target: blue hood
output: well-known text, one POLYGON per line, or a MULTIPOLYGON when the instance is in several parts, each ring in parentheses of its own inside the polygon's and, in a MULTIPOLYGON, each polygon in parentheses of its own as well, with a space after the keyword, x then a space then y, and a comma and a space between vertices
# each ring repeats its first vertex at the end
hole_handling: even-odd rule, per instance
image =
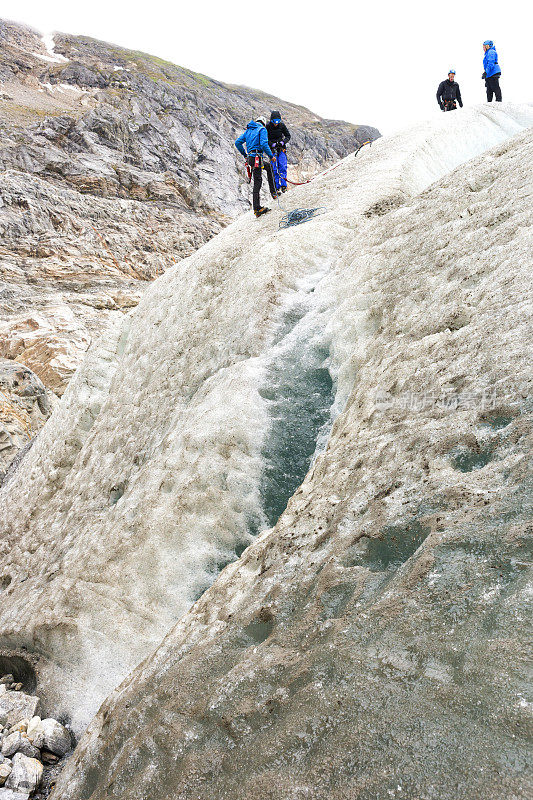
POLYGON ((252 120, 248 124, 245 132, 235 141, 235 145, 241 154, 245 156, 255 152, 264 153, 270 157, 273 155, 268 143, 268 136, 266 128, 262 124, 252 120), (244 144, 247 146, 245 151, 244 144))

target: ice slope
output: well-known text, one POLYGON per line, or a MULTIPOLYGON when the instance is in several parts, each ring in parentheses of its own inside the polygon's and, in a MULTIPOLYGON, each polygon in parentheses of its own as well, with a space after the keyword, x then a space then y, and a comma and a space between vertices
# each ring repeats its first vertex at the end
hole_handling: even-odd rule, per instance
POLYGON ((278 231, 275 212, 259 222, 247 214, 155 282, 131 315, 93 347, 57 409, 19 469, 1 493, 1 570, 0 645, 25 648, 40 655, 41 694, 70 716, 77 731, 83 728, 110 690, 159 642, 226 562, 235 558, 264 520, 261 494, 270 425, 269 372, 287 313, 299 293, 314 295, 303 312, 318 341, 315 353, 331 351, 330 367, 337 386, 336 414, 351 392, 360 349, 361 322, 338 302, 347 293, 336 267, 368 220, 414 195, 461 163, 533 124, 533 107, 505 105, 469 109, 378 142, 358 156, 345 159, 336 170, 289 194, 283 201, 291 207, 327 206, 326 214, 293 230, 278 231))
POLYGON ((531 395, 533 130, 529 130, 471 160, 386 215, 368 217, 334 266, 338 300, 335 317, 352 343, 355 377, 350 395, 336 421, 326 446, 274 529, 263 533, 218 579, 149 656, 104 703, 66 766, 51 800, 251 800, 387 800, 524 800, 531 796, 530 745, 531 702, 529 678, 531 571, 531 395))

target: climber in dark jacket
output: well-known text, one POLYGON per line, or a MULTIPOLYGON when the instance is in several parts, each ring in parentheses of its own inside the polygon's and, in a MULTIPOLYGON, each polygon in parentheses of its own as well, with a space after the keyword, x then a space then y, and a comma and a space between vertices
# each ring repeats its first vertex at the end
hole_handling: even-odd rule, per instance
POLYGON ((254 121, 250 121, 244 133, 236 139, 235 146, 245 158, 252 172, 253 178, 253 208, 256 218, 270 211, 269 207, 262 207, 260 203, 260 190, 262 183, 262 168, 266 171, 271 195, 273 199, 277 199, 278 193, 274 181, 271 162, 273 157, 273 153, 269 145, 265 118, 259 117, 254 121))
POLYGON ((448 78, 440 83, 436 95, 438 104, 442 111, 447 111, 456 110, 457 102, 462 109, 463 105, 459 85, 455 80, 455 70, 451 69, 448 74, 448 78))
POLYGON ((288 129, 281 119, 281 113, 274 110, 271 114, 270 120, 266 127, 268 135, 269 144, 274 152, 274 158, 272 162, 276 188, 282 192, 285 192, 287 188, 287 167, 286 144, 290 139, 291 135, 288 129))

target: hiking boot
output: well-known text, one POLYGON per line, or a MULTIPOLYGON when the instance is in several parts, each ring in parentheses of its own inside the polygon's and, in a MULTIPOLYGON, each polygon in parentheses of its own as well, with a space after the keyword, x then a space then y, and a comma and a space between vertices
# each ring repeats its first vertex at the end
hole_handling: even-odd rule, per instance
POLYGON ((271 208, 265 207, 260 207, 258 210, 254 211, 255 217, 259 217, 269 212, 271 208))

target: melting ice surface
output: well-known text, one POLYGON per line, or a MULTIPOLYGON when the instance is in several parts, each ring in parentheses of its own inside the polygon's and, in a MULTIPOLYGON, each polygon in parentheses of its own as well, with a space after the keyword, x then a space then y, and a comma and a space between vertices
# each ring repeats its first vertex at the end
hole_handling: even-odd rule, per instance
MULTIPOLYGON (((328 325, 331 314, 331 305, 327 288, 329 263, 325 262, 322 271, 306 275, 286 296, 274 326, 271 344, 265 354, 248 362, 249 368, 242 371, 241 394, 247 381, 252 388, 255 405, 253 416, 247 419, 255 432, 259 467, 246 474, 246 530, 242 530, 243 540, 232 548, 212 550, 204 570, 198 573, 191 588, 190 601, 196 601, 213 582, 222 568, 240 556, 256 534, 275 524, 285 509, 290 498, 305 478, 313 458, 326 442, 330 431, 335 388, 330 372, 330 335, 328 325), (257 402, 263 406, 257 409, 257 402)), ((245 407, 239 411, 245 416, 245 407)))
POLYGON ((298 288, 283 312, 265 371, 265 383, 259 394, 267 401, 271 423, 262 451, 264 462, 260 491, 263 513, 269 526, 273 526, 285 509, 289 499, 304 479, 319 442, 323 441, 329 431, 330 413, 334 398, 334 388, 329 369, 329 343, 325 332, 327 307, 320 286, 323 272, 308 277, 298 288))

